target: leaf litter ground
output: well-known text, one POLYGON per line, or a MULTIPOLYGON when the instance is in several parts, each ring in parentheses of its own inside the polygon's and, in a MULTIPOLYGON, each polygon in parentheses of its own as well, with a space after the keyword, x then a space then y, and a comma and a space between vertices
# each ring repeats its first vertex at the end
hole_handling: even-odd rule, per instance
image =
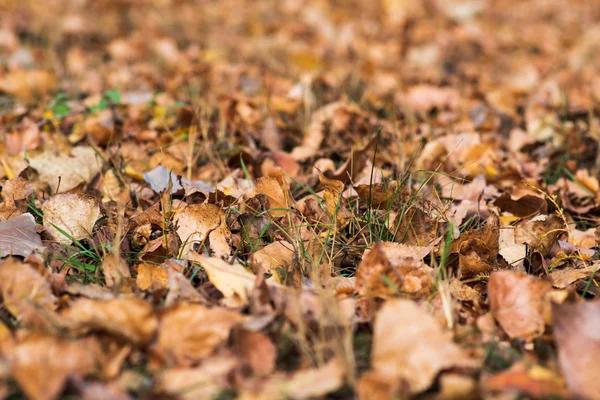
POLYGON ((8 1, 0 5, 0 196, 0 398, 167 399, 328 399, 600 398, 600 307, 597 271, 600 266, 599 99, 600 3, 529 1, 285 1, 52 1, 8 1))

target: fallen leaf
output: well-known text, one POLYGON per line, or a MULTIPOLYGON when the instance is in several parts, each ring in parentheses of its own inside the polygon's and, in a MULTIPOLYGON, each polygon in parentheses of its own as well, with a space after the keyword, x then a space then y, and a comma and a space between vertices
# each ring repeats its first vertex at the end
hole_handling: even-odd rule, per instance
POLYGON ((40 237, 36 231, 36 225, 34 217, 31 214, 27 213, 18 216, 9 220, 0 222, 0 257, 19 255, 25 258, 34 252, 41 252, 43 248, 42 242, 40 237))
POLYGON ((429 295, 434 286, 432 269, 420 261, 429 250, 423 248, 378 242, 371 250, 366 250, 356 272, 356 292, 362 296, 385 298, 399 296, 408 296, 412 298, 423 298, 429 295))
POLYGON ((152 190, 158 193, 165 192, 170 186, 170 193, 172 194, 177 192, 183 189, 180 179, 175 172, 169 171, 165 166, 160 165, 150 171, 144 172, 143 176, 145 181, 151 185, 152 190))
POLYGON ((126 291, 128 288, 131 293, 131 281, 130 283, 131 276, 129 267, 125 261, 120 256, 113 254, 109 254, 102 261, 101 267, 105 280, 107 288, 116 288, 118 293, 122 287, 126 291))
POLYGON ((184 276, 181 272, 170 270, 168 272, 168 278, 167 285, 169 289, 165 301, 165 305, 170 306, 179 301, 183 301, 191 303, 205 303, 206 301, 204 298, 191 283, 188 278, 184 276))
MULTIPOLYGON (((280 268, 284 271, 288 271, 292 264, 295 253, 293 246, 289 242, 283 241, 276 241, 269 244, 263 248, 255 252, 248 258, 251 265, 262 268, 265 273, 272 273, 275 278, 279 275, 273 272, 275 269, 280 268)), ((279 279, 275 280, 280 283, 279 279)))
POLYGON ((141 290, 152 292, 168 289, 169 287, 168 283, 169 275, 169 271, 161 266, 147 263, 138 264, 136 281, 137 287, 141 290))
POLYGON ((498 271, 491 274, 488 284, 488 295, 493 315, 509 337, 530 340, 539 336, 544 332, 544 308, 548 306, 545 294, 551 290, 551 283, 517 271, 498 271))
POLYGON ((96 158, 96 154, 91 147, 74 147, 71 151, 71 155, 67 154, 63 154, 47 151, 39 155, 29 159, 30 166, 38 172, 40 181, 50 187, 50 192, 53 194, 66 192, 75 188, 84 183, 90 182, 94 176, 98 174, 101 170, 101 164, 96 158))
POLYGON ((352 217, 351 213, 346 208, 346 200, 341 196, 344 189, 344 184, 341 180, 330 179, 326 177, 321 173, 319 175, 319 180, 324 188, 324 192, 323 196, 325 201, 325 208, 328 214, 337 224, 336 230, 343 230, 349 223, 352 217))
POLYGON ((44 328, 51 323, 48 319, 48 314, 52 315, 58 304, 58 300, 52 292, 49 282, 33 267, 30 264, 21 262, 13 258, 8 258, 0 263, 0 288, 4 307, 25 326, 44 328))
POLYGON ((595 399, 600 398, 600 381, 598 377, 600 373, 597 360, 600 355, 600 301, 595 300, 591 302, 554 304, 552 308, 553 319, 554 339, 558 349, 558 357, 562 373, 572 394, 585 399, 595 399))
POLYGON ((273 118, 267 118, 261 131, 261 140, 264 146, 272 151, 282 150, 282 142, 276 122, 273 118))
POLYGON ((264 334, 259 332, 255 332, 243 329, 237 329, 233 336, 234 346, 235 353, 239 355, 252 369, 254 373, 260 376, 264 376, 272 373, 275 369, 275 364, 277 356, 277 349, 270 339, 264 334))
POLYGON ((198 304, 180 304, 172 309, 168 310, 161 316, 156 345, 158 350, 165 353, 165 358, 179 366, 189 366, 213 353, 218 346, 223 344, 229 336, 231 329, 243 320, 243 316, 237 312, 217 307, 211 308, 198 304))
POLYGON ((101 331, 124 338, 135 344, 142 345, 148 344, 154 336, 158 323, 152 307, 148 302, 136 297, 102 300, 96 300, 81 298, 74 301, 62 314, 70 323, 72 330, 82 334, 88 332, 101 331))
POLYGON ((101 355, 101 350, 96 338, 89 338, 71 341, 47 336, 38 336, 32 335, 17 345, 12 355, 10 369, 13 377, 28 397, 34 400, 45 400, 58 398, 68 378, 73 375, 83 377, 97 371, 101 355))
POLYGON ((546 398, 550 397, 565 398, 569 397, 563 381, 556 373, 543 367, 537 365, 527 368, 524 364, 519 362, 514 364, 511 368, 489 377, 485 380, 483 384, 486 390, 493 391, 517 391, 523 394, 527 394, 536 398, 546 398))
POLYGON ((339 389, 344 383, 345 371, 340 361, 335 358, 324 365, 317 368, 298 371, 288 378, 286 380, 283 386, 283 391, 287 397, 294 399, 306 399, 324 396, 339 389))
POLYGON ((231 254, 231 233, 226 223, 226 217, 224 211, 220 208, 211 204, 194 204, 186 207, 174 217, 174 221, 176 228, 176 232, 180 239, 183 247, 180 251, 180 257, 186 259, 191 259, 193 252, 202 252, 202 246, 205 244, 216 257, 228 258, 231 254))
POLYGON ((528 194, 513 200, 512 196, 509 193, 505 192, 494 201, 494 205, 500 208, 502 211, 509 212, 514 215, 520 217, 526 217, 538 214, 547 214, 547 203, 545 198, 528 194))
POLYGON ((241 306, 247 303, 249 295, 253 290, 256 277, 242 266, 238 264, 229 264, 225 261, 217 258, 212 258, 196 255, 193 260, 198 262, 203 268, 208 276, 211 283, 222 293, 225 298, 225 303, 231 307, 241 306))
POLYGON ((554 269, 549 275, 551 281, 554 287, 561 289, 565 289, 570 285, 575 282, 582 279, 587 279, 591 277, 597 270, 591 269, 580 269, 568 268, 566 269, 554 269))
POLYGON ((20 122, 18 129, 11 132, 6 132, 6 146, 9 154, 12 155, 20 154, 37 149, 41 142, 40 137, 40 130, 37 123, 26 117, 20 122))
POLYGON ((374 372, 390 380, 404 379, 410 387, 410 392, 414 394, 419 393, 427 389, 441 370, 453 367, 475 367, 479 364, 467 356, 437 324, 433 317, 411 300, 395 299, 387 301, 377 314, 374 327, 371 365, 374 372))
POLYGON ((93 228, 100 215, 100 211, 98 200, 94 197, 81 194, 58 194, 50 198, 42 205, 42 209, 44 216, 44 226, 52 239, 63 244, 70 244, 75 241, 91 237, 93 228))
POLYGON ((251 198, 258 194, 262 194, 266 196, 268 200, 268 213, 274 218, 279 218, 286 215, 290 207, 290 195, 286 193, 278 181, 274 178, 263 177, 257 180, 254 189, 246 195, 247 198, 251 198))
POLYGON ((0 91, 6 92, 19 97, 25 100, 30 100, 35 96, 42 95, 54 90, 57 85, 57 77, 51 72, 39 69, 19 69, 0 76, 0 91))
POLYGON ((172 368, 161 371, 157 376, 156 389, 159 393, 165 393, 184 400, 212 399, 223 389, 228 387, 227 378, 228 374, 236 367, 237 361, 234 357, 215 357, 205 361, 202 365, 192 368, 172 368))
POLYGON ((523 243, 540 252, 543 256, 547 256, 551 250, 552 246, 565 231, 565 227, 561 218, 555 215, 538 215, 530 220, 516 226, 515 231, 515 243, 523 243))

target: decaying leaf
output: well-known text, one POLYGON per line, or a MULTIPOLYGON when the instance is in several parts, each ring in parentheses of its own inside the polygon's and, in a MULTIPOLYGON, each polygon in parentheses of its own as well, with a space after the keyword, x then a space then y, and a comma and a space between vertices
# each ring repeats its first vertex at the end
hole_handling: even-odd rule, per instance
POLYGON ((161 316, 157 339, 157 350, 164 353, 164 357, 179 366, 188 366, 208 356, 229 337, 231 329, 243 320, 243 316, 237 312, 218 307, 211 308, 198 304, 181 304, 167 311, 161 316))
POLYGON ((502 391, 509 392, 515 390, 522 393, 526 393, 536 398, 551 397, 565 398, 569 396, 562 379, 557 374, 552 371, 536 365, 528 368, 522 363, 516 363, 509 369, 501 372, 490 377, 485 380, 484 385, 485 389, 489 391, 502 391))
POLYGON ((581 303, 552 305, 554 337, 558 350, 558 356, 562 373, 571 392, 579 397, 587 399, 600 398, 600 383, 597 359, 600 353, 600 301, 594 301, 581 303))
POLYGON ((346 208, 346 200, 343 198, 342 193, 344 189, 344 184, 341 180, 330 179, 319 173, 319 179, 324 188, 324 192, 323 196, 325 200, 325 207, 328 214, 337 224, 337 229, 341 230, 348 225, 352 216, 350 212, 346 208))
POLYGON ((90 182, 92 178, 100 172, 101 168, 100 161, 96 159, 96 154, 91 147, 74 147, 71 151, 71 155, 55 153, 50 151, 46 151, 38 156, 29 159, 30 166, 38 172, 40 181, 49 186, 52 194, 61 193, 66 192, 75 188, 84 183, 90 182))
POLYGON ((43 247, 41 239, 36 230, 36 225, 34 217, 30 214, 26 213, 13 218, 9 220, 0 222, 0 257, 12 255, 26 257, 36 251, 41 251, 43 247))
MULTIPOLYGON (((280 267, 284 271, 288 271, 293 262, 293 258, 295 253, 293 247, 289 242, 283 241, 276 241, 255 252, 250 256, 249 261, 252 265, 257 267, 260 266, 266 274, 280 267)), ((275 272, 273 276, 279 276, 275 272)))
POLYGON ((489 273, 496 268, 496 260, 499 250, 499 219, 496 214, 492 213, 484 225, 476 230, 464 233, 451 244, 451 252, 459 254, 459 265, 462 276, 471 276, 489 273))
POLYGON ((27 211, 27 204, 33 192, 33 185, 25 179, 20 177, 16 177, 5 182, 2 187, 2 191, 0 194, 2 198, 3 202, 0 206, 0 217, 3 219, 11 219, 27 211))
POLYGON ((397 296, 408 296, 412 298, 423 298, 429 295, 434 286, 433 277, 433 270, 428 266, 422 263, 421 259, 427 254, 428 250, 424 248, 379 242, 371 250, 365 251, 362 261, 356 271, 356 292, 362 296, 387 298, 397 296))
POLYGON ((247 198, 251 198, 256 195, 259 194, 265 195, 268 200, 268 212, 272 217, 277 218, 287 215, 291 203, 291 199, 289 193, 287 193, 277 179, 265 177, 257 180, 254 189, 247 194, 246 195, 247 198))
POLYGON ((52 292, 49 282, 32 265, 18 261, 12 257, 0 262, 0 287, 4 307, 25 326, 40 327, 46 327, 51 323, 50 319, 58 304, 58 300, 52 292))
POLYGON ((126 290, 131 288, 131 275, 127 263, 119 256, 115 254, 109 254, 104 259, 101 266, 105 279, 107 287, 111 288, 115 288, 119 290, 122 288, 126 290))
POLYGON ((223 389, 229 387, 227 380, 227 376, 236 366, 237 359, 231 357, 216 357, 206 361, 198 367, 190 368, 183 368, 179 367, 167 369, 160 373, 157 380, 157 391, 171 395, 186 400, 206 399, 213 398, 223 389))
POLYGON ((269 338, 265 334, 244 329, 238 329, 234 334, 235 352, 240 355, 241 359, 251 367, 254 373, 260 376, 264 376, 273 372, 276 366, 277 348, 269 338))
POLYGON ((150 304, 144 300, 135 297, 106 300, 94 300, 82 298, 75 300, 62 314, 70 323, 74 331, 81 333, 99 331, 105 332, 125 338, 135 344, 143 345, 149 343, 155 333, 158 323, 157 319, 150 304))
POLYGON ((545 256, 548 255, 552 246, 558 239, 562 235, 567 231, 561 218, 555 215, 539 215, 524 223, 516 226, 515 233, 515 243, 524 243, 535 249, 545 256))
POLYGON ((98 200, 90 196, 79 194, 59 194, 52 197, 43 204, 42 209, 44 216, 44 226, 52 239, 60 243, 67 244, 86 238, 89 238, 92 234, 93 228, 100 215, 100 210, 98 200))
POLYGON ((362 184, 354 187, 361 201, 368 205, 369 204, 375 208, 389 209, 394 203, 399 202, 405 198, 407 194, 407 188, 402 185, 403 181, 395 180, 384 183, 362 184))
POLYGON ((306 399, 323 396, 340 388, 344 382, 345 371, 340 361, 335 358, 326 364, 318 368, 303 370, 297 372, 288 378, 283 386, 283 391, 289 398, 296 399, 306 399))
POLYGON ((196 204, 188 206, 176 215, 174 219, 177 234, 181 240, 182 246, 180 252, 181 258, 190 259, 192 252, 202 252, 205 245, 217 257, 228 258, 231 254, 231 233, 226 223, 226 217, 224 211, 215 205, 207 204, 196 204))
POLYGON ((200 264, 206 272, 212 284, 222 293, 225 298, 225 303, 230 306, 241 306, 247 303, 249 294, 251 293, 254 286, 256 277, 242 266, 238 264, 229 264, 225 261, 217 258, 212 258, 196 255, 194 260, 200 264))
POLYGON ((89 338, 71 341, 48 336, 40 336, 32 335, 17 345, 12 355, 11 372, 16 381, 30 399, 39 400, 56 399, 61 392, 68 378, 75 375, 83 377, 98 370, 101 359, 101 349, 97 340, 93 338, 89 338))
POLYGON ((411 394, 421 392, 429 387, 438 373, 444 369, 452 367, 476 367, 478 363, 468 357, 437 324, 434 318, 412 301, 401 299, 387 301, 378 313, 375 321, 371 364, 373 372, 388 380, 404 380, 409 386, 411 394))
POLYGON ((544 316, 544 309, 549 306, 548 300, 545 295, 551 288, 551 283, 517 271, 498 271, 491 274, 488 284, 488 295, 493 315, 504 330, 512 338, 523 338, 529 340, 539 336, 544 332, 545 321, 544 316))
POLYGON ((169 278, 169 271, 161 266, 147 263, 142 263, 138 265, 136 282, 137 286, 140 290, 146 290, 150 292, 167 289, 169 286, 168 282, 169 278))
POLYGON ((172 194, 177 192, 183 189, 180 179, 175 172, 169 171, 165 166, 160 165, 150 171, 144 173, 144 180, 151 185, 151 187, 154 191, 159 193, 164 192, 170 187, 170 193, 172 194))

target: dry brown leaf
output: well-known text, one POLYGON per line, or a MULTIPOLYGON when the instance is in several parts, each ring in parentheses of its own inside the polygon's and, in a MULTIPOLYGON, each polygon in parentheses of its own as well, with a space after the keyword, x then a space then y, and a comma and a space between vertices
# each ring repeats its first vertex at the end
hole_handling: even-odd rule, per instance
POLYGON ((499 241, 500 237, 499 218, 495 213, 491 213, 483 226, 477 229, 463 233, 460 237, 452 242, 451 248, 451 252, 458 253, 460 271, 462 276, 474 276, 489 273, 496 268, 497 264, 496 258, 499 251, 499 241))
POLYGON ((450 282, 450 291, 453 297, 461 301, 468 301, 477 302, 481 300, 481 296, 479 292, 468 286, 456 278, 452 278, 450 282))
POLYGON ((168 289, 169 287, 169 271, 161 266, 147 263, 138 264, 136 281, 137 287, 141 290, 152 292, 168 289))
POLYGON ((269 244, 263 248, 255 252, 248 258, 251 265, 262 268, 263 272, 267 273, 271 272, 276 282, 280 283, 279 274, 273 271, 278 268, 280 268, 287 272, 292 264, 295 253, 293 246, 289 242, 283 241, 276 241, 269 244))
POLYGON ((179 301, 183 301, 191 303, 203 303, 206 301, 202 295, 195 288, 187 277, 186 277, 180 272, 170 269, 168 272, 168 278, 167 285, 169 290, 165 302, 165 306, 170 306, 179 301))
POLYGON ((47 327, 49 322, 48 317, 52 315, 57 306, 58 300, 52 292, 49 282, 33 267, 30 264, 21 262, 13 258, 8 258, 0 263, 0 289, 2 294, 3 304, 6 309, 24 325, 42 328, 47 327))
POLYGON ((283 392, 288 397, 294 399, 306 399, 324 396, 341 388, 344 383, 345 371, 341 362, 337 359, 333 359, 324 365, 313 369, 301 370, 295 373, 287 379, 283 387, 283 392))
POLYGON ((554 339, 558 349, 558 357, 562 373, 572 394, 585 399, 600 399, 600 374, 599 365, 597 361, 600 356, 600 301, 595 300, 588 302, 569 304, 554 304, 552 308, 553 319, 554 339))
POLYGON ((539 251, 543 256, 547 256, 551 250, 552 246, 565 231, 565 227, 561 218, 555 215, 539 215, 524 223, 516 226, 515 233, 515 242, 527 244, 534 249, 539 251))
POLYGON ((15 255, 18 256, 26 257, 35 252, 42 252, 43 248, 42 242, 40 237, 36 232, 36 225, 34 217, 30 214, 26 213, 13 218, 9 220, 0 222, 0 257, 15 255))
MULTIPOLYGON (((200 264, 204 269, 209 278, 210 282, 222 293, 225 298, 225 304, 233 307, 245 305, 248 301, 248 297, 254 287, 256 276, 249 272, 242 266, 238 264, 229 264, 225 261, 217 258, 211 258, 203 256, 195 255, 194 260, 200 264)), ((276 283, 268 283, 272 286, 276 283)))
POLYGON ((581 269, 568 268, 564 269, 556 269, 552 271, 549 275, 551 281, 554 287, 561 289, 565 289, 566 288, 573 283, 581 279, 587 279, 594 274, 598 270, 590 269, 581 269))
POLYGON ((494 205, 500 208, 500 210, 507 212, 519 217, 526 217, 538 214, 546 214, 548 209, 546 199, 542 197, 528 194, 513 200, 511 196, 507 191, 494 201, 494 205))
POLYGON ((70 341, 52 337, 32 335, 16 346, 11 358, 11 374, 28 397, 34 400, 48 400, 58 398, 68 378, 74 375, 82 377, 97 371, 101 357, 101 349, 96 339, 92 338, 70 341))
POLYGON ((517 271, 498 271, 491 274, 488 284, 488 295, 493 315, 509 337, 530 340, 544 333, 544 308, 548 306, 545 294, 551 290, 551 283, 517 271))
POLYGON ((30 165, 38 172, 40 181, 44 184, 49 186, 52 194, 67 192, 77 187, 83 183, 89 183, 95 175, 101 171, 101 163, 97 160, 95 151, 90 147, 74 147, 71 151, 71 155, 55 153, 50 151, 46 151, 38 156, 32 157, 29 160, 30 165))
POLYGON ((411 300, 395 299, 387 301, 377 314, 374 327, 373 348, 371 364, 374 371, 389 380, 402 379, 408 383, 411 393, 419 393, 428 388, 441 370, 453 367, 475 367, 479 364, 468 357, 437 324, 433 317, 411 300))
POLYGON ((356 272, 356 292, 362 296, 375 297, 382 297, 409 296, 415 298, 423 298, 429 295, 434 286, 432 269, 420 261, 426 253, 426 248, 406 246, 394 246, 384 242, 379 242, 370 250, 365 251, 363 258, 356 272), (412 257, 413 253, 416 257, 412 257))
POLYGON ((418 85, 410 88, 406 98, 406 104, 411 110, 424 113, 435 107, 441 109, 452 109, 457 107, 460 101, 459 92, 452 88, 441 88, 429 85, 418 85))
POLYGON ((0 215, 4 219, 8 219, 22 213, 27 211, 27 203, 33 192, 33 185, 25 179, 20 177, 16 177, 5 182, 2 187, 2 191, 0 194, 2 198, 3 202, 0 206, 0 215))
POLYGON ((19 97, 25 100, 31 100, 32 97, 45 94, 55 89, 57 85, 57 77, 51 72, 39 69, 19 69, 0 76, 0 91, 6 92, 19 97))
POLYGON ((275 119, 270 117, 265 120, 264 125, 261 131, 261 141, 265 147, 272 151, 282 150, 282 139, 277 126, 275 119))
POLYGON ((6 146, 9 154, 12 155, 22 154, 28 151, 34 150, 38 148, 41 142, 40 137, 40 130, 37 123, 26 117, 20 122, 18 129, 11 132, 6 132, 6 146))
POLYGON ((327 121, 332 119, 337 109, 346 105, 342 102, 337 102, 326 105, 315 111, 312 115, 310 124, 304 137, 302 145, 295 147, 291 154, 296 160, 301 161, 305 160, 316 155, 320 148, 324 138, 324 125, 327 121))
MULTIPOLYGON (((419 261, 424 259, 431 251, 431 247, 406 245, 401 243, 391 242, 385 242, 378 242, 378 246, 392 264, 403 261, 406 258, 412 258, 419 261)), ((367 250, 363 256, 366 256, 367 250)))
POLYGON ((389 209, 394 204, 403 200, 407 195, 407 190, 406 185, 401 186, 403 182, 398 180, 383 183, 363 184, 355 186, 354 187, 361 201, 368 205, 370 203, 373 208, 389 209))
POLYGON ((224 211, 220 208, 211 204, 194 204, 188 206, 176 215, 174 219, 177 234, 181 240, 182 248, 180 251, 180 257, 186 259, 191 259, 193 252, 203 252, 203 247, 205 244, 216 257, 227 258, 231 256, 231 233, 226 223, 226 217, 224 211))
POLYGON ((375 371, 368 371, 362 375, 357 383, 358 400, 385 400, 408 397, 408 393, 400 393, 401 387, 401 382, 396 379, 390 379, 388 376, 379 374, 375 371))
POLYGON ((525 393, 536 398, 547 398, 551 397, 566 398, 569 396, 562 379, 554 372, 543 367, 536 365, 529 368, 523 363, 516 363, 508 369, 492 376, 486 379, 483 384, 484 388, 489 391, 512 391, 516 390, 521 393, 525 393))
POLYGON ((284 189, 277 179, 266 177, 257 179, 255 187, 250 193, 246 195, 246 198, 251 198, 258 194, 262 194, 266 196, 269 202, 268 209, 270 215, 275 218, 279 218, 287 214, 291 204, 291 196, 284 189))
POLYGON ((100 210, 98 201, 95 197, 81 194, 59 194, 52 197, 43 204, 42 209, 44 216, 44 226, 52 239, 63 244, 70 244, 75 241, 90 237, 94 226, 100 215, 100 210))
POLYGON ((220 356, 206 360, 201 366, 193 368, 172 368, 161 371, 157 378, 156 389, 158 393, 165 393, 174 396, 179 399, 187 400, 210 399, 214 398, 223 389, 228 387, 227 377, 230 373, 237 365, 237 360, 232 357, 224 357, 220 356))
POLYGON ((219 307, 211 308, 197 304, 181 304, 167 311, 161 316, 156 345, 158 351, 162 352, 167 360, 180 366, 188 366, 212 354, 218 346, 224 343, 229 336, 231 329, 245 319, 240 313, 219 307))
POLYGON ((94 300, 82 298, 75 300, 62 314, 70 323, 72 329, 77 332, 83 333, 97 331, 103 331, 126 339, 135 344, 144 345, 151 341, 158 325, 157 319, 150 304, 140 298, 132 297, 106 300, 94 300))
POLYGON ((364 146, 357 148, 353 147, 349 156, 343 164, 333 172, 332 178, 343 182, 344 183, 348 183, 356 180, 359 174, 367 165, 367 163, 372 157, 371 151, 377 142, 377 137, 375 134, 364 146))
POLYGON ((243 329, 237 329, 233 336, 235 353, 239 355, 243 361, 249 365, 254 373, 260 376, 268 375, 274 371, 277 354, 277 349, 270 339, 264 334, 259 332, 255 332, 243 329))
POLYGON ((413 205, 403 214, 401 219, 397 223, 397 225, 392 227, 394 234, 394 240, 412 246, 424 246, 428 247, 436 244, 442 238, 445 223, 440 221, 435 217, 417 205, 413 205))
POLYGON ((118 293, 123 288, 124 292, 131 291, 131 276, 129 267, 125 261, 120 256, 111 253, 104 258, 102 262, 101 267, 105 280, 107 288, 116 288, 118 293))
POLYGON ((323 196, 325 201, 325 207, 329 216, 336 221, 338 230, 342 230, 347 226, 353 216, 346 208, 346 200, 341 196, 344 189, 344 184, 341 180, 330 179, 326 177, 321 173, 319 173, 319 179, 324 188, 324 192, 323 196))

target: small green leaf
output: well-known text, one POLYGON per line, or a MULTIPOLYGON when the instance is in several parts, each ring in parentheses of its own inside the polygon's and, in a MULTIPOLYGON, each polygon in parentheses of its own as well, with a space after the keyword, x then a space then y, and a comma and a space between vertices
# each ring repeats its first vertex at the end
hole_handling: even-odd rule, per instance
POLYGON ((121 93, 115 90, 108 90, 104 92, 104 99, 106 99, 116 104, 120 104, 121 102, 121 93))

